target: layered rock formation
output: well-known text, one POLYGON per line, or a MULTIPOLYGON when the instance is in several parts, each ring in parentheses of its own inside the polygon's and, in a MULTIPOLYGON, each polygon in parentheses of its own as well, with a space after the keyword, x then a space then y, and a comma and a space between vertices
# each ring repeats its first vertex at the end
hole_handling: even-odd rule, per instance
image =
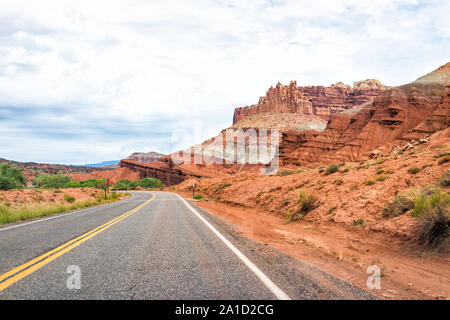
POLYGON ((329 121, 326 129, 321 133, 309 139, 305 139, 292 143, 291 133, 285 133, 280 148, 280 156, 285 164, 302 165, 318 162, 354 161, 367 158, 370 152, 376 149, 386 153, 414 139, 419 139, 449 126, 449 114, 450 110, 448 81, 450 74, 450 62, 448 64, 436 70, 437 75, 433 72, 409 84, 389 89, 379 96, 371 103, 363 104, 355 109, 333 115, 329 121))
POLYGON ((121 168, 127 168, 139 174, 139 178, 142 179, 148 177, 156 178, 166 185, 172 185, 180 183, 185 180, 189 178, 197 178, 201 176, 183 171, 177 168, 174 168, 174 164, 170 160, 169 158, 163 158, 162 161, 156 161, 159 163, 148 164, 142 163, 132 160, 125 159, 121 160, 119 164, 121 168))
POLYGON ((353 88, 340 82, 329 87, 319 86, 314 86, 298 87, 295 81, 291 81, 288 86, 284 86, 279 82, 275 88, 271 87, 264 96, 260 98, 258 104, 234 109, 233 125, 246 117, 266 112, 279 113, 297 113, 303 115, 315 115, 320 117, 325 120, 329 120, 331 114, 352 108, 357 105, 371 101, 387 88, 378 81, 373 79, 369 79, 363 81, 355 82, 353 88))

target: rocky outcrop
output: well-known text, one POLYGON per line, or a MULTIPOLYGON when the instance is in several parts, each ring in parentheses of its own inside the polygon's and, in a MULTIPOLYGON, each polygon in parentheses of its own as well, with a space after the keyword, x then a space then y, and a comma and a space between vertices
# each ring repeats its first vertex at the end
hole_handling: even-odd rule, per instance
POLYGON ((127 157, 126 159, 136 161, 140 163, 149 164, 160 159, 160 158, 164 156, 165 155, 157 152, 155 152, 151 151, 146 153, 142 152, 136 152, 127 157))
POLYGON ((234 113, 233 124, 237 123, 246 117, 266 112, 279 113, 298 113, 304 115, 315 115, 327 121, 333 113, 343 111, 372 100, 387 88, 378 81, 373 79, 355 82, 353 88, 341 82, 339 82, 329 87, 319 86, 314 86, 298 87, 294 80, 287 86, 278 83, 275 88, 272 87, 267 91, 266 96, 261 97, 258 104, 251 106, 236 108, 234 113))
POLYGON ((404 145, 414 139, 421 139, 437 131, 445 129, 449 126, 450 104, 450 89, 442 79, 447 79, 441 70, 445 69, 450 75, 450 70, 442 67, 437 70, 438 76, 431 73, 424 77, 412 83, 387 90, 376 98, 372 103, 367 103, 352 110, 332 115, 324 131, 310 138, 305 137, 295 142, 290 142, 287 135, 280 148, 280 158, 284 159, 284 164, 303 165, 319 162, 326 163, 362 160, 368 157, 373 150, 378 149, 380 153, 388 153, 393 149, 404 145), (438 79, 433 82, 429 79, 438 79))
POLYGON ((163 158, 162 161, 155 162, 151 164, 146 164, 142 163, 132 160, 124 159, 120 161, 119 166, 121 167, 128 168, 134 171, 139 173, 139 178, 142 179, 148 177, 157 178, 166 185, 174 185, 182 182, 187 179, 194 178, 198 178, 202 176, 186 172, 174 167, 174 165, 169 158, 163 158))

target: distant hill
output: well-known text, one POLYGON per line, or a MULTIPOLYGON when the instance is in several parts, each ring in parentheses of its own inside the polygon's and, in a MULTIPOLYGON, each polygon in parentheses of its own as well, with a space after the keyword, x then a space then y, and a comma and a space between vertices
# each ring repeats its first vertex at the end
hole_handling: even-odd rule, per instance
POLYGON ((111 160, 109 161, 104 161, 100 163, 88 164, 79 165, 75 165, 75 167, 96 167, 94 168, 101 167, 113 167, 117 166, 120 160, 111 160))

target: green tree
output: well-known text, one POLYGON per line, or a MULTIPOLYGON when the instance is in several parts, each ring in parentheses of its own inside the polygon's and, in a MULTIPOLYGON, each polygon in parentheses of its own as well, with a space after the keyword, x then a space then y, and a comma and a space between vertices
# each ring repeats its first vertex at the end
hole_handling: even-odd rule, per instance
POLYGON ((23 176, 23 171, 12 166, 8 163, 2 163, 0 166, 0 189, 3 190, 18 189, 22 188, 26 185, 27 179, 23 176))
POLYGON ((154 188, 158 186, 158 179, 154 178, 145 178, 140 180, 139 185, 144 188, 154 188))

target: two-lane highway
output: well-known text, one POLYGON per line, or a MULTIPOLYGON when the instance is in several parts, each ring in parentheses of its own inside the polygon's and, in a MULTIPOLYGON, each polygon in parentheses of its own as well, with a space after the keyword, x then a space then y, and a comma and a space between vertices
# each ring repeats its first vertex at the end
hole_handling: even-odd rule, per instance
MULTIPOLYGON (((299 289, 292 290, 293 284, 289 284, 289 295, 283 288, 283 281, 269 277, 261 270, 269 268, 264 265, 264 259, 254 263, 226 236, 226 232, 206 218, 178 195, 164 192, 134 192, 131 198, 112 204, 68 214, 0 228, 0 299, 273 299, 333 297, 333 293, 329 292, 318 284, 295 284, 299 289)), ((291 277, 289 282, 297 281, 291 277)))

